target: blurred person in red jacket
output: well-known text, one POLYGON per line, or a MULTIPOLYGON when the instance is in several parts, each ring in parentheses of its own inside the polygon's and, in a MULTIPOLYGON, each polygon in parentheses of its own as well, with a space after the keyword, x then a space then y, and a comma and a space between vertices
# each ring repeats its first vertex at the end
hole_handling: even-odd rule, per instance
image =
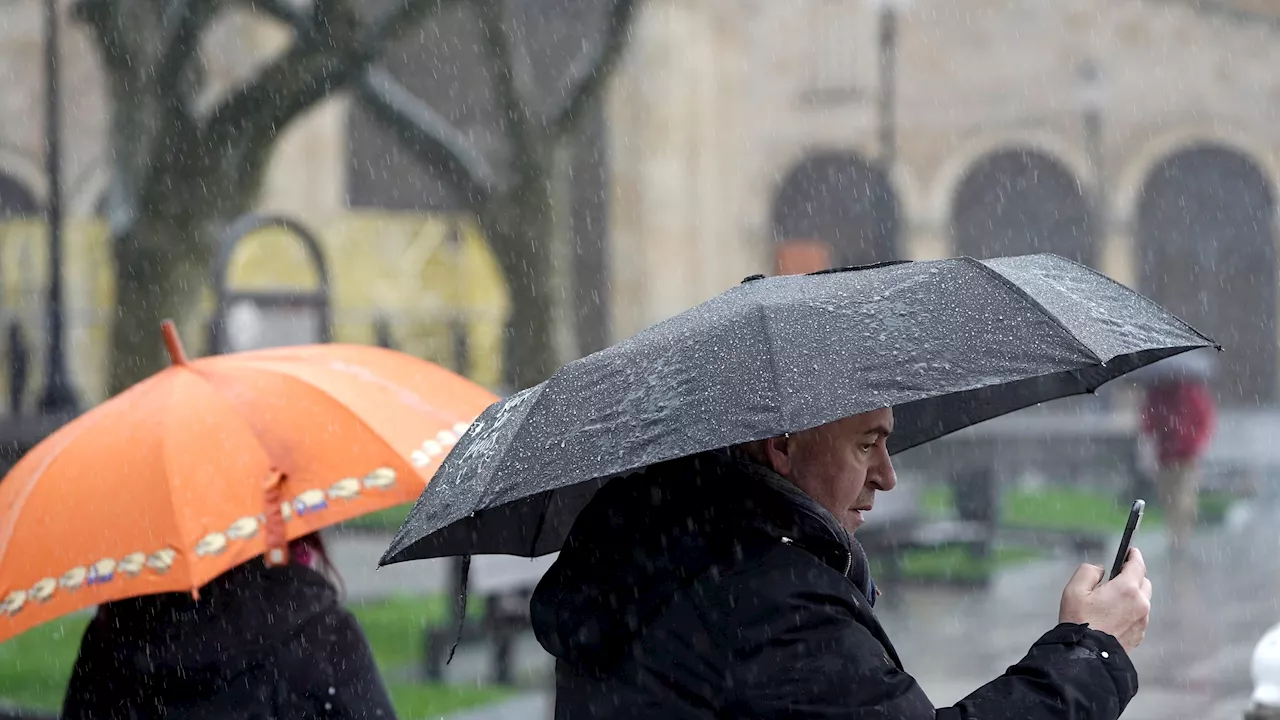
POLYGON ((1156 478, 1160 502, 1165 511, 1172 546, 1176 551, 1185 548, 1194 529, 1198 511, 1198 462, 1212 438, 1216 417, 1215 402, 1206 378, 1184 375, 1158 379, 1147 386, 1141 417, 1141 432, 1152 442, 1157 469, 1156 478))

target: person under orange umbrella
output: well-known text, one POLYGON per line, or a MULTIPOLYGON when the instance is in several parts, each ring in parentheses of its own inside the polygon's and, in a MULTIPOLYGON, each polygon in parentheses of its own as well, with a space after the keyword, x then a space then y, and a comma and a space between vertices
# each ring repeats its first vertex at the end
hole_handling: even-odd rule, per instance
POLYGON ((142 718, 362 718, 395 718, 395 712, 358 621, 342 605, 331 579, 337 579, 326 559, 318 533, 291 542, 291 562, 273 567, 259 558, 237 566, 201 588, 198 599, 187 593, 165 593, 113 601, 101 605, 84 634, 59 716, 65 720, 132 720, 142 718))
POLYGON ((476 416, 497 397, 477 385, 433 364, 386 349, 338 344, 279 348, 187 361, 171 322, 163 330, 174 365, 73 421, 29 452, 0 483, 0 641, 52 618, 95 605, 102 607, 86 635, 67 701, 67 717, 199 716, 198 708, 218 709, 217 688, 243 688, 224 699, 239 708, 256 704, 337 717, 365 717, 334 711, 340 707, 367 707, 370 718, 388 710, 380 684, 368 682, 367 646, 325 577, 298 560, 324 553, 312 538, 317 530, 352 517, 416 499, 437 465, 476 416), (357 667, 361 688, 343 687, 342 667, 357 667), (312 673, 290 675, 292 666, 312 673))

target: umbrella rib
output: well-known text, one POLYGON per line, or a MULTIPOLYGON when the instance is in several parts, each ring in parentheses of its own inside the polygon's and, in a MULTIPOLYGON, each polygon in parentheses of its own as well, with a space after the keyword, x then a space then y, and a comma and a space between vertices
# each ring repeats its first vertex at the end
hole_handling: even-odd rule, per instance
MULTIPOLYGON (((200 533, 190 534, 180 519, 178 495, 174 489, 173 480, 181 474, 171 472, 169 461, 169 436, 167 432, 160 437, 160 447, 163 457, 166 493, 171 507, 171 512, 178 538, 182 545, 181 553, 186 556, 186 550, 200 533)), ((224 402, 227 409, 247 425, 251 435, 265 454, 269 454, 254 431, 252 425, 209 378, 206 372, 193 364, 186 364, 181 367, 188 371, 206 387, 213 396, 224 402)), ((191 591, 195 592, 225 571, 220 571, 206 578, 197 573, 193 562, 188 561, 185 566, 188 573, 187 584, 191 591)), ((166 400, 172 402, 172 394, 166 400)))
MULTIPOLYGON (((1205 335, 1180 317, 1170 312, 1169 315, 1175 322, 1191 333, 1203 339, 1218 351, 1223 351, 1223 346, 1211 338, 1205 335)), ((1087 265, 1068 259, 1064 258, 1065 261, 1078 266, 1085 271, 1109 281, 1115 282, 1105 274, 1087 265)))
POLYGON ((1073 332, 1053 313, 1046 308, 1042 303, 1004 275, 980 261, 966 256, 961 259, 979 267, 983 272, 996 279, 1007 288, 1027 302, 1056 325, 1079 345, 1092 358, 1101 365, 1106 365, 1107 361, 1102 358, 1073 332))
MULTIPOLYGON (((244 359, 240 360, 240 367, 251 368, 258 371, 279 373, 295 379, 310 387, 320 389, 318 385, 283 369, 279 366, 299 365, 307 368, 306 357, 282 355, 281 357, 274 357, 267 359, 258 358, 244 359)), ((423 398, 413 389, 374 374, 378 381, 385 385, 395 386, 396 390, 411 394, 424 410, 443 419, 447 422, 451 416, 445 411, 440 409, 434 404, 423 398)), ((354 364, 344 361, 337 361, 345 367, 350 367, 354 364)))
MULTIPOLYGON (((316 384, 296 375, 275 369, 256 366, 253 371, 274 374, 305 386, 339 407, 350 409, 348 405, 328 391, 316 384)), ((407 461, 388 441, 356 412, 350 411, 351 416, 355 422, 372 436, 395 458, 407 461)), ((252 434, 272 462, 276 464, 276 458, 272 457, 267 447, 263 444, 254 424, 233 403, 229 403, 236 414, 246 422, 252 434)), ((202 379, 211 385, 216 393, 223 396, 217 385, 207 377, 202 375, 202 379)), ((447 418, 446 414, 441 411, 434 411, 440 415, 447 418)), ((421 477, 423 473, 416 472, 421 477)))
POLYGON ((788 411, 782 407, 782 394, 777 386, 779 375, 776 338, 772 332, 768 314, 767 305, 763 302, 759 302, 757 306, 761 318, 760 325, 766 339, 770 373, 773 385, 773 394, 780 416, 781 424, 785 425, 789 420, 790 416, 788 411))

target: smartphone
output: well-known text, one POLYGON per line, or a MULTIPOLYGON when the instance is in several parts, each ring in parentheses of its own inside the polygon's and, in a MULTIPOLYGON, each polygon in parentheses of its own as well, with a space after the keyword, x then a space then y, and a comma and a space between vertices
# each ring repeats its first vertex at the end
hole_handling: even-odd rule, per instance
POLYGON ((1109 578, 1113 579, 1121 572, 1134 535, 1138 529, 1144 513, 1145 501, 1139 498, 1132 505, 1109 578))

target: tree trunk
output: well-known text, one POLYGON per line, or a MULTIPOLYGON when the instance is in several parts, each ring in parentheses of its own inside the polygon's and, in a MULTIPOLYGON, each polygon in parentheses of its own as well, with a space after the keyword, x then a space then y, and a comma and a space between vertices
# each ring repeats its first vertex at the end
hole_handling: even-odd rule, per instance
POLYGON ((479 222, 506 280, 511 307, 506 330, 507 348, 505 375, 512 390, 524 389, 543 381, 558 368, 560 361, 555 349, 553 288, 548 287, 552 266, 550 247, 554 226, 552 220, 552 191, 546 164, 541 164, 539 171, 526 174, 527 179, 506 195, 492 200, 478 212, 479 222))
POLYGON ((202 291, 210 279, 210 260, 214 243, 208 235, 211 223, 203 218, 189 216, 179 219, 139 218, 126 233, 112 238, 112 249, 116 290, 116 309, 110 332, 110 359, 108 393, 113 395, 167 367, 169 363, 160 335, 160 321, 171 317, 185 333, 195 329, 194 313, 202 291))

